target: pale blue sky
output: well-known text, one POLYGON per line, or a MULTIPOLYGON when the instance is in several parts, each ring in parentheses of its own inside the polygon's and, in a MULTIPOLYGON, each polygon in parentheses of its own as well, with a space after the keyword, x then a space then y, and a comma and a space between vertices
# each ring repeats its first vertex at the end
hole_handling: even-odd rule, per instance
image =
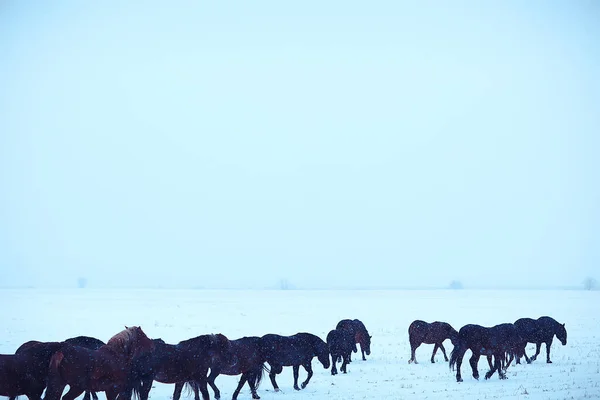
POLYGON ((74 286, 78 276, 86 276, 91 286, 167 286, 264 287, 286 278, 299 286, 444 286, 455 278, 467 285, 577 285, 600 270, 600 8, 595 1, 513 1, 265 2, 51 1, 3 1, 0 14, 0 285, 74 286))

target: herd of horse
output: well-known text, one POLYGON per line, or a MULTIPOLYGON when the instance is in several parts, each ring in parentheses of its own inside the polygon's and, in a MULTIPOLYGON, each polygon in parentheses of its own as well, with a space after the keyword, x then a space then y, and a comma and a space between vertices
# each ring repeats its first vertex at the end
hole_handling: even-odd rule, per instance
MULTIPOLYGON (((141 400, 148 400, 153 381, 175 385, 173 400, 179 400, 185 385, 194 392, 195 400, 209 400, 208 385, 213 389, 215 399, 220 399, 220 392, 214 382, 218 375, 242 375, 232 397, 235 400, 247 382, 253 399, 261 399, 256 391, 266 370, 274 390, 280 391, 275 378, 287 366, 293 366, 293 389, 300 390, 305 388, 313 375, 312 360, 315 356, 326 370, 331 366, 331 375, 337 375, 336 363, 341 362, 340 372, 346 373, 352 352, 357 352, 359 343, 363 361, 370 352, 371 336, 363 323, 357 319, 340 321, 328 334, 325 341, 312 333, 300 333, 290 336, 268 334, 231 340, 222 334, 201 335, 175 344, 167 344, 161 339, 149 339, 139 326, 129 327, 113 336, 107 343, 95 338, 80 336, 60 342, 29 341, 20 346, 14 354, 0 355, 0 396, 8 396, 12 400, 23 394, 31 400, 39 400, 46 389, 45 400, 73 400, 85 392, 84 400, 98 400, 96 392, 104 391, 108 400, 130 400, 134 394, 141 400), (300 365, 307 371, 307 379, 298 386, 300 365), (68 384, 69 390, 63 397, 63 392, 68 384)), ((473 353, 470 359, 474 379, 480 378, 477 367, 480 356, 486 355, 490 369, 484 376, 487 380, 497 371, 500 379, 506 379, 505 372, 515 358, 518 364, 522 356, 530 364, 539 355, 542 342, 546 344, 546 362, 551 363, 550 350, 554 335, 566 346, 567 337, 566 326, 547 316, 536 319, 522 318, 512 323, 505 323, 488 328, 473 324, 465 325, 458 332, 447 322, 428 323, 420 320, 413 321, 408 329, 411 352, 409 363, 417 363, 415 351, 422 344, 434 344, 431 362, 439 348, 452 369, 456 366, 456 380, 461 383, 461 364, 467 349, 473 353), (526 343, 536 343, 536 354, 529 358, 525 351, 526 343), (454 347, 448 359, 443 343, 448 338, 454 347)))
POLYGON ((473 324, 464 325, 458 332, 448 323, 438 321, 431 323, 419 320, 413 321, 409 327, 409 340, 411 348, 411 356, 409 363, 416 362, 415 351, 422 343, 435 345, 431 358, 432 364, 438 348, 442 350, 445 359, 453 370, 456 365, 456 376, 457 382, 462 382, 461 369, 462 361, 467 350, 471 350, 472 355, 469 361, 474 379, 479 379, 478 362, 482 355, 486 356, 491 369, 484 375, 487 380, 497 371, 500 379, 506 379, 506 370, 515 358, 518 365, 522 356, 528 364, 535 360, 540 352, 542 343, 546 345, 546 362, 551 364, 550 355, 550 349, 555 335, 562 345, 567 345, 567 332, 565 326, 549 316, 543 316, 537 319, 527 318, 521 318, 512 323, 503 323, 489 328, 473 324), (449 338, 454 347, 449 360, 442 342, 449 338), (525 350, 527 343, 536 343, 536 353, 531 358, 527 356, 525 350))
POLYGON ((347 364, 351 362, 350 353, 358 351, 356 344, 360 344, 363 360, 370 354, 371 337, 361 320, 341 320, 327 336, 327 342, 310 333, 300 333, 290 336, 267 334, 261 337, 245 337, 231 341, 224 334, 208 334, 182 341, 176 344, 167 344, 161 339, 150 339, 139 326, 129 327, 113 336, 107 343, 95 338, 80 336, 60 342, 48 342, 30 341, 21 345, 14 354, 0 355, 0 396, 6 396, 13 400, 18 396, 25 395, 31 400, 40 400, 45 389, 45 400, 73 400, 85 392, 84 400, 98 399, 96 392, 104 391, 108 400, 130 400, 134 394, 141 400, 148 400, 153 381, 175 385, 173 400, 179 400, 185 384, 194 392, 196 400, 202 395, 203 400, 209 400, 208 385, 213 389, 215 399, 220 399, 220 392, 215 383, 217 375, 242 375, 232 397, 235 400, 243 386, 248 383, 253 399, 260 399, 256 390, 266 370, 275 391, 279 391, 275 376, 282 372, 284 366, 293 366, 294 389, 299 390, 305 388, 313 375, 312 360, 315 356, 326 370, 332 365, 332 375, 336 374, 336 363, 342 361, 342 372, 346 372, 347 364), (299 370, 301 365, 308 374, 306 380, 298 386, 299 370), (70 389, 62 396, 67 384, 70 389))

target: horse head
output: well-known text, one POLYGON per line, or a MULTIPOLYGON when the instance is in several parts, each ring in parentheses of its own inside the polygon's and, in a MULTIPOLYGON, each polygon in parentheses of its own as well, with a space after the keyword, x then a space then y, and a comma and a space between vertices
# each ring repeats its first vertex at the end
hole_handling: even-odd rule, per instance
POLYGON ((567 343, 567 333, 564 322, 563 324, 559 324, 555 333, 557 337, 562 344, 562 345, 566 345, 567 343))
POLYGON ((314 347, 316 355, 318 359, 326 370, 331 366, 330 365, 329 350, 327 345, 321 338, 315 337, 314 347))
POLYGON ((211 360, 211 365, 220 365, 224 364, 229 365, 233 363, 233 355, 232 345, 229 339, 224 335, 220 333, 218 334, 214 334, 210 336, 210 348, 209 353, 211 360))

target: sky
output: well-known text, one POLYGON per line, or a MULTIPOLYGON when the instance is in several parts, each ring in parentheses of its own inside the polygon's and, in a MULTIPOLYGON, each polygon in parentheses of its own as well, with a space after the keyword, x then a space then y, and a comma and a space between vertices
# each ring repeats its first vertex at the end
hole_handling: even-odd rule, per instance
POLYGON ((6 0, 0 9, 0 286, 76 287, 78 277, 86 277, 89 287, 276 287, 283 278, 298 288, 445 287, 454 279, 469 287, 540 287, 580 285, 586 276, 600 277, 600 8, 595 0, 521 1, 314 1, 290 2, 107 1, 103 2, 6 0))

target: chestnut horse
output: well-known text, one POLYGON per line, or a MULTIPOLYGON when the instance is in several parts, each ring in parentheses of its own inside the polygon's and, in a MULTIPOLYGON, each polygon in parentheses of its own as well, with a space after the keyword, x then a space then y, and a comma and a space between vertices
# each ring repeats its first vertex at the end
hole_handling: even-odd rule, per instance
POLYGON ((107 343, 96 350, 91 350, 86 348, 65 343, 50 359, 48 379, 45 400, 59 400, 67 384, 70 388, 62 400, 73 400, 87 390, 93 392, 104 391, 108 400, 115 400, 119 394, 130 387, 129 381, 132 363, 138 358, 154 349, 154 344, 139 327, 127 327, 123 331, 113 336, 107 343))

